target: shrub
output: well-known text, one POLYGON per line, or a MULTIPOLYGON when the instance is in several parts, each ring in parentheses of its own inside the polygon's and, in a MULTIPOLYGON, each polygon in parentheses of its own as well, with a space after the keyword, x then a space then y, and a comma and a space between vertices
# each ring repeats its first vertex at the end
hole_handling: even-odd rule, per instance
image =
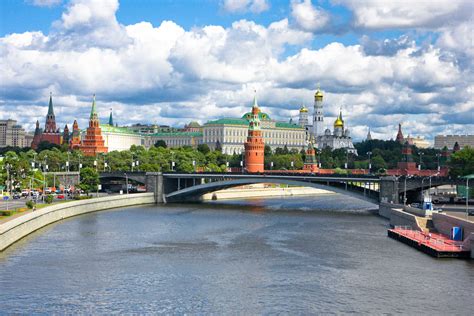
POLYGON ((2 210, 4 211, 0 211, 0 216, 10 216, 14 214, 14 210, 2 210))
POLYGON ((45 203, 47 204, 51 204, 53 201, 54 200, 54 196, 52 195, 47 195, 45 198, 45 203))
POLYGON ((26 203, 26 206, 30 209, 32 209, 34 206, 34 202, 32 200, 28 200, 26 203))

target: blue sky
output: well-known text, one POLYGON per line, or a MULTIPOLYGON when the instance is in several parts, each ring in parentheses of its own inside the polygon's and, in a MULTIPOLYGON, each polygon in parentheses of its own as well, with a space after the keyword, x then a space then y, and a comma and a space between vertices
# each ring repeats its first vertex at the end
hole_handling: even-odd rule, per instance
POLYGON ((5 0, 0 3, 0 65, 4 70, 0 76, 0 118, 15 118, 29 130, 38 118, 43 125, 49 91, 53 92, 57 118, 61 126, 78 118, 79 125, 86 126, 91 94, 96 93, 101 117, 106 119, 109 108, 113 109, 117 121, 124 125, 137 122, 182 125, 192 120, 201 122, 225 116, 240 116, 251 104, 254 89, 258 90, 259 104, 273 117, 285 121, 296 117, 302 102, 311 108, 315 88, 319 83, 324 92, 326 123, 330 128, 340 106, 355 140, 363 139, 370 126, 373 137, 394 138, 398 122, 403 123, 406 134, 417 135, 431 139, 437 134, 474 133, 472 62, 473 54, 472 39, 473 8, 470 1, 458 0, 411 1, 357 0, 201 0, 155 0, 33 0, 17 1, 5 0))

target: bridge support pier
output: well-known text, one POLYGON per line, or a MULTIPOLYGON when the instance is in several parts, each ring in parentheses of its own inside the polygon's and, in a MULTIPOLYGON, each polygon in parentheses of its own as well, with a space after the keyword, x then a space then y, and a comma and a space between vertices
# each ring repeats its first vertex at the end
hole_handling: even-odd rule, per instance
POLYGON ((166 203, 165 193, 164 192, 164 187, 163 174, 160 172, 147 172, 146 175, 146 187, 148 192, 154 192, 154 195, 155 203, 158 204, 166 203))
POLYGON ((380 202, 385 203, 391 203, 398 204, 399 202, 399 191, 398 178, 397 178, 393 176, 388 176, 384 177, 380 177, 380 189, 379 194, 380 202))

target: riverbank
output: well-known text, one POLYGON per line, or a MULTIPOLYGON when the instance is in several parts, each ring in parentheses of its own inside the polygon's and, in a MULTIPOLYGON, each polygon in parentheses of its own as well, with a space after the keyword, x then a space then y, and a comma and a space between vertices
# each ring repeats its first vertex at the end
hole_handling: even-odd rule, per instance
POLYGON ((333 192, 314 188, 302 187, 270 187, 268 188, 251 186, 250 187, 240 188, 234 188, 223 190, 217 191, 203 195, 202 200, 218 200, 241 199, 249 198, 266 197, 283 197, 294 196, 317 195, 321 195, 336 194, 333 192))
POLYGON ((138 194, 110 196, 106 197, 62 203, 50 206, 18 216, 0 224, 0 251, 4 250, 17 241, 24 237, 41 228, 60 220, 71 217, 92 212, 108 209, 122 207, 145 204, 151 204, 155 203, 154 197, 154 193, 142 193, 138 194))

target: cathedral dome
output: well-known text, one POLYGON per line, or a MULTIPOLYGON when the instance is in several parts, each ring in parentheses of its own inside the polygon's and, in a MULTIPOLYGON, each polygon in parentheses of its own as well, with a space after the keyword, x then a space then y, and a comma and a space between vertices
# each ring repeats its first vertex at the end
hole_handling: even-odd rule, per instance
POLYGON ((314 97, 315 95, 315 97, 322 98, 323 97, 323 93, 318 89, 315 93, 314 97))
POLYGON ((325 135, 328 136, 332 135, 331 134, 331 132, 329 128, 328 127, 325 131, 325 135))
POLYGON ((343 130, 344 126, 344 120, 342 118, 342 110, 339 115, 335 121, 334 124, 334 128, 342 128, 343 130))
POLYGON ((307 113, 308 111, 308 110, 304 105, 300 108, 299 112, 300 110, 300 113, 307 113))

